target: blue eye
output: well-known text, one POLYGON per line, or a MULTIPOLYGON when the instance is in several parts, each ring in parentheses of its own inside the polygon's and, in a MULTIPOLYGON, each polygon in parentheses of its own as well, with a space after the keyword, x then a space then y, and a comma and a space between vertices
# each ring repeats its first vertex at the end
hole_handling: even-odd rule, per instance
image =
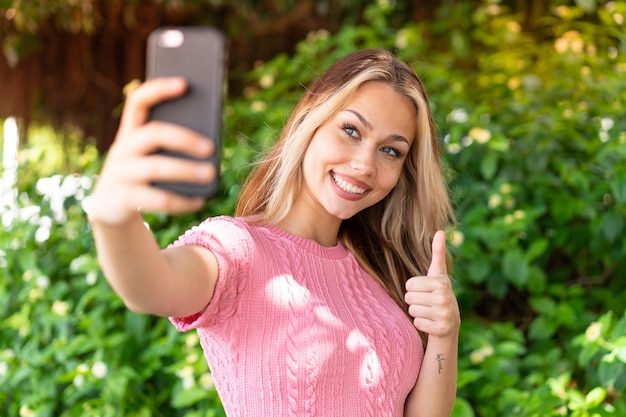
POLYGON ((357 128, 352 125, 346 124, 345 123, 342 127, 342 130, 349 136, 353 138, 358 138, 359 136, 359 132, 357 128))
POLYGON ((398 159, 402 157, 402 153, 397 149, 392 147, 384 147, 380 149, 386 153, 390 156, 395 158, 398 159))

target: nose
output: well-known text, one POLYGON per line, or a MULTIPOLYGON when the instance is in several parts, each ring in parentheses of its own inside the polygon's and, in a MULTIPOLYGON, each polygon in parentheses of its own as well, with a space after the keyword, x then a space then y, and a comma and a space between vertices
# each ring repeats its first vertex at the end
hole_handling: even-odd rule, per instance
POLYGON ((358 172, 362 175, 370 177, 376 177, 375 151, 367 147, 360 147, 354 151, 350 163, 351 168, 358 172))

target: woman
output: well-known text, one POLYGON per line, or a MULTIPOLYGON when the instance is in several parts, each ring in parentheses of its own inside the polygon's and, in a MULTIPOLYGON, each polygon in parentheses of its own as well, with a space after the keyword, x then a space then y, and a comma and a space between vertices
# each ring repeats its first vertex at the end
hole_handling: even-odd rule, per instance
POLYGON ((441 171, 438 144, 426 94, 415 72, 384 49, 358 51, 339 60, 310 87, 292 114, 276 144, 247 179, 234 217, 209 218, 162 251, 144 225, 137 208, 174 214, 199 209, 205 202, 180 196, 149 186, 154 181, 208 182, 215 177, 215 168, 200 162, 180 160, 152 154, 162 148, 204 157, 213 152, 209 141, 182 127, 146 120, 151 106, 184 93, 185 85, 181 79, 161 79, 148 82, 131 94, 116 138, 95 188, 90 216, 102 269, 113 287, 131 310, 169 317, 179 330, 197 329, 220 396, 228 416, 449 416, 455 399, 459 312, 447 272, 444 228, 454 219, 441 171))

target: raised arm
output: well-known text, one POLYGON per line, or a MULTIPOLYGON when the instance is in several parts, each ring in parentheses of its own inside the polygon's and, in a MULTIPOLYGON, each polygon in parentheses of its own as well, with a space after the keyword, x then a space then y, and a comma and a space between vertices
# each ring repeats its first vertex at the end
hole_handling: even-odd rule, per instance
POLYGON ((161 250, 151 232, 145 227, 140 210, 177 214, 199 210, 204 203, 201 199, 183 197, 149 185, 154 181, 208 182, 216 176, 216 169, 208 163, 185 160, 154 154, 157 149, 165 149, 182 152, 201 158, 213 153, 211 142, 192 131, 179 126, 148 120, 150 108, 162 101, 176 97, 184 93, 186 86, 181 78, 151 80, 131 93, 127 101, 116 138, 110 150, 94 189, 89 217, 95 239, 98 258, 107 280, 129 308, 135 311, 164 316, 182 317, 198 312, 210 301, 216 281, 217 267, 215 258, 208 249, 193 246, 161 250))
POLYGON ((447 274, 446 261, 445 233, 440 231, 435 234, 432 245, 434 254, 426 277, 413 277, 407 281, 405 300, 409 306, 409 313, 414 319, 414 323, 417 328, 429 334, 428 343, 417 382, 405 405, 405 417, 449 417, 455 402, 457 382, 458 338, 460 323, 460 316, 457 301, 452 290, 451 282, 447 274))

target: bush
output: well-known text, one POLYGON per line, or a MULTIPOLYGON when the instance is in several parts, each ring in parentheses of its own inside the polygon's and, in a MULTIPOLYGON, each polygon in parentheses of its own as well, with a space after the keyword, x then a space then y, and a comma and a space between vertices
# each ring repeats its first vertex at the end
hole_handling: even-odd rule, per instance
MULTIPOLYGON (((386 18, 392 7, 384 1, 367 9, 367 26, 347 26, 335 35, 320 30, 301 43, 293 56, 282 55, 251 70, 244 97, 233 97, 228 104, 220 195, 200 214, 176 217, 152 215, 145 218, 163 246, 205 216, 232 212, 241 183, 257 153, 268 148, 309 80, 336 58, 358 47, 388 47, 415 66, 429 91, 446 158, 451 186, 460 223, 449 235, 456 262, 454 275, 463 316, 460 341, 459 391, 454 416, 625 416, 626 298, 620 278, 626 273, 626 243, 621 237, 626 226, 626 122, 621 115, 626 101, 623 20, 626 2, 615 1, 593 10, 560 4, 532 36, 522 30, 523 23, 496 1, 474 9, 463 2, 435 21, 392 28, 386 18)), ((21 164, 19 214, 0 234, 0 311, 2 315, 0 363, 0 414, 27 416, 121 415, 134 416, 202 416, 223 414, 195 334, 179 334, 165 320, 128 312, 103 279, 97 263, 91 233, 82 208, 100 161, 87 158, 82 167, 84 176, 53 176, 36 181, 37 160, 21 164)))

